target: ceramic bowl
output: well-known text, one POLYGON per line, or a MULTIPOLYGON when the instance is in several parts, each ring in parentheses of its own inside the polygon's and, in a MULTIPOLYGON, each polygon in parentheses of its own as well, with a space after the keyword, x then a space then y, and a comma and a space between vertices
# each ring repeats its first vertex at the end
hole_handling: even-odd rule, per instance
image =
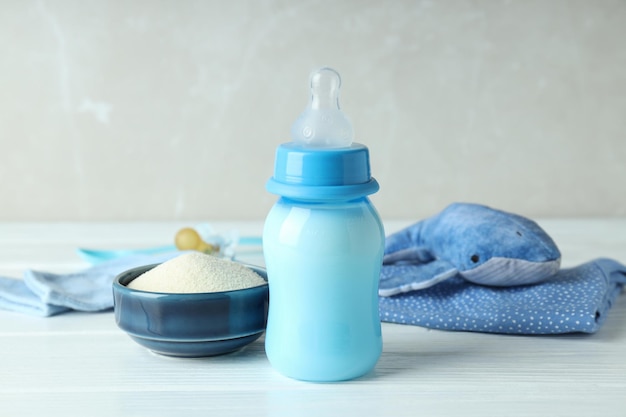
MULTIPOLYGON (((259 338, 266 328, 269 299, 269 292, 267 284, 256 287, 226 292, 179 294, 148 292, 128 288, 127 285, 135 278, 159 264, 155 264, 131 269, 118 275, 113 283, 114 313, 117 325, 129 334, 131 338, 141 345, 156 353, 170 356, 185 357, 198 357, 218 355, 235 351, 259 338)), ((267 281, 266 271, 260 267, 245 265, 261 276, 267 281)))

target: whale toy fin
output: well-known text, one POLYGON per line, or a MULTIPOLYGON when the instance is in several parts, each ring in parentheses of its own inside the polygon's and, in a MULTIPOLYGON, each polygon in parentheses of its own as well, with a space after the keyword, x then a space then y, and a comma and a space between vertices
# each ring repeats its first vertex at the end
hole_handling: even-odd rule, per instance
POLYGON ((458 274, 458 270, 445 260, 434 260, 427 263, 420 264, 402 263, 385 266, 382 270, 380 278, 379 291, 379 295, 386 297, 427 288, 437 284, 458 274))
POLYGON ((383 265, 396 264, 421 264, 433 261, 435 258, 431 252, 427 248, 421 247, 406 247, 408 248, 401 249, 391 252, 386 251, 383 260, 383 265))

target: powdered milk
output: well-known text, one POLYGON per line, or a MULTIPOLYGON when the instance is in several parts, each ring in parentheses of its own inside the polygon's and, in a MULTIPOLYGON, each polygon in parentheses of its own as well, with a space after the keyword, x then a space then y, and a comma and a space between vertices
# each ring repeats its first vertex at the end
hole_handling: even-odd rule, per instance
POLYGON ((267 282, 253 271, 240 264, 198 252, 185 254, 163 263, 139 276, 127 285, 130 288, 143 291, 169 293, 196 293, 230 291, 263 285, 267 282))

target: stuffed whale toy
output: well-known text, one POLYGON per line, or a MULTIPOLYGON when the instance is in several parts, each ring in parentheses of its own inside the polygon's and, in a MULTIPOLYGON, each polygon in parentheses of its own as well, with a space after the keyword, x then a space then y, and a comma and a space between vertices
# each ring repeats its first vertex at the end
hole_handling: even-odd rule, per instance
POLYGON ((473 283, 490 286, 512 286, 532 284, 544 281, 558 272, 560 267, 561 255, 555 243, 542 228, 529 219, 482 205, 466 203, 453 203, 438 214, 417 223, 387 237, 379 290, 379 296, 387 297, 427 288, 452 277, 459 276, 473 283))

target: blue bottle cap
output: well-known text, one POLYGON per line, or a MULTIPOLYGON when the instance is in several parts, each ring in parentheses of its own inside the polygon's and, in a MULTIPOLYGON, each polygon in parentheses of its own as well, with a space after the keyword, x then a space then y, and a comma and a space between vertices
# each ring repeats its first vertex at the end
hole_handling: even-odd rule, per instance
POLYGON ((286 143, 277 147, 274 171, 274 175, 268 182, 266 187, 269 192, 287 197, 315 201, 342 200, 350 200, 375 193, 379 188, 377 181, 370 175, 369 152, 367 147, 361 144, 355 143, 343 148, 307 148, 294 143, 286 143))

